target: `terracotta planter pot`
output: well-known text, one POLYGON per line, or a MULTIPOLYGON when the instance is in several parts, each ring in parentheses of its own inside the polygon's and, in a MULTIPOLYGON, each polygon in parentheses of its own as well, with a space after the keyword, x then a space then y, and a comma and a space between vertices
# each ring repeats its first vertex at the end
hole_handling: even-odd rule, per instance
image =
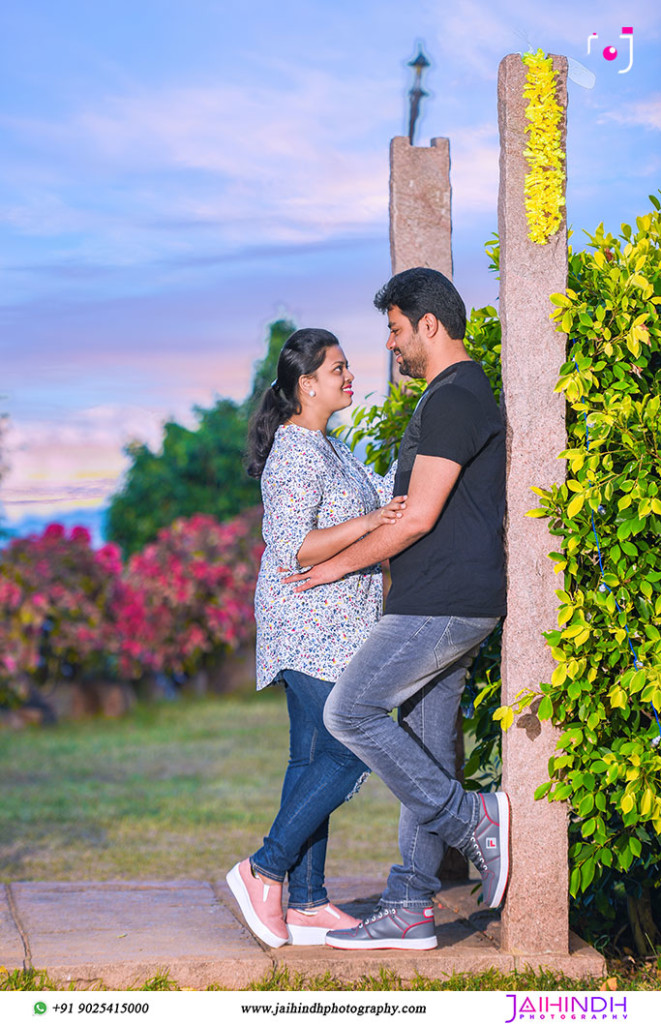
POLYGON ((57 720, 68 719, 77 720, 96 716, 115 718, 123 716, 134 706, 136 700, 134 690, 128 683, 111 680, 99 680, 69 681, 59 680, 52 689, 44 692, 44 699, 51 706, 57 720))

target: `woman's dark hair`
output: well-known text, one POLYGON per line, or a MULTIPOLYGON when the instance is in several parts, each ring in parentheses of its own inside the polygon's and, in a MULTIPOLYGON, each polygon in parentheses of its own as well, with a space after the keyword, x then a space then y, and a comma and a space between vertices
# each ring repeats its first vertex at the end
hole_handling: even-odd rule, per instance
POLYGON ((312 374, 323 364, 328 348, 339 345, 338 339, 331 333, 323 329, 308 328, 295 331, 285 342, 279 357, 276 380, 263 394, 259 407, 251 419, 248 435, 247 472, 251 477, 261 477, 267 459, 272 447, 277 428, 301 410, 298 389, 299 377, 312 374))

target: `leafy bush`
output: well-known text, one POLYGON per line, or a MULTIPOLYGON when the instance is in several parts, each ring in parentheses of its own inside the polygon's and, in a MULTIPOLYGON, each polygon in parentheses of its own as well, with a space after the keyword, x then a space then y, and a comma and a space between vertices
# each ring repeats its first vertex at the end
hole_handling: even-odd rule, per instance
MULTIPOLYGON (((569 402, 566 484, 536 491, 541 502, 529 515, 549 517, 551 532, 560 538, 560 550, 551 556, 566 580, 560 591, 559 628, 545 635, 558 665, 550 681, 541 685, 543 698, 536 713, 562 728, 557 754, 550 760, 550 779, 535 795, 570 802, 570 891, 584 932, 613 934, 624 904, 628 909, 632 940, 640 953, 651 953, 661 941, 659 886, 661 882, 661 769, 658 716, 661 707, 661 433, 661 332, 658 319, 661 290, 659 202, 650 196, 655 210, 637 219, 635 230, 624 224, 619 238, 605 232, 602 225, 589 238, 589 250, 570 254, 569 285, 565 295, 552 295, 558 329, 568 334, 571 346, 557 386, 569 402)), ((528 693, 519 706, 533 699, 528 693)))

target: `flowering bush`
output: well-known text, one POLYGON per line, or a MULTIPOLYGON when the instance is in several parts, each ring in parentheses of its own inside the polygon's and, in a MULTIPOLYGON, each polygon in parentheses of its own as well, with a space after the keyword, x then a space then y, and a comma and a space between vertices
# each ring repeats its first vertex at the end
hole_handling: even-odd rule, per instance
POLYGON ((524 197, 530 239, 537 244, 545 244, 561 225, 565 203, 565 157, 562 134, 563 111, 557 100, 556 74, 553 69, 552 57, 545 57, 542 50, 524 55, 522 59, 529 69, 523 96, 529 101, 526 110, 528 141, 525 153, 530 169, 525 179, 524 197))
POLYGON ((0 697, 20 693, 20 677, 30 676, 38 681, 61 674, 66 664, 68 672, 92 667, 103 655, 106 642, 112 637, 113 610, 121 590, 119 551, 114 545, 108 545, 98 551, 91 550, 89 531, 77 526, 68 535, 63 525, 49 524, 42 535, 13 540, 2 554, 0 585, 0 697))
POLYGON ((120 608, 120 668, 124 674, 136 675, 145 669, 189 673, 228 649, 233 649, 251 636, 253 625, 253 597, 258 562, 262 547, 256 531, 261 520, 261 509, 254 509, 229 522, 219 524, 213 517, 201 515, 179 520, 159 532, 157 540, 130 559, 125 576, 128 592, 120 608))
POLYGON ((13 540, 0 557, 0 703, 8 703, 23 696, 25 678, 40 682, 63 675, 106 673, 134 680, 150 670, 190 673, 209 659, 235 647, 251 635, 253 621, 252 600, 261 547, 258 530, 262 511, 258 508, 222 525, 208 515, 181 519, 159 533, 157 540, 123 567, 119 550, 113 543, 93 551, 88 531, 78 526, 68 534, 60 524, 50 524, 42 535, 13 540))
POLYGON ((43 613, 38 598, 36 603, 25 596, 20 586, 10 579, 0 578, 0 706, 18 703, 28 694, 25 680, 28 673, 35 671, 39 663, 38 645, 43 618, 43 613))

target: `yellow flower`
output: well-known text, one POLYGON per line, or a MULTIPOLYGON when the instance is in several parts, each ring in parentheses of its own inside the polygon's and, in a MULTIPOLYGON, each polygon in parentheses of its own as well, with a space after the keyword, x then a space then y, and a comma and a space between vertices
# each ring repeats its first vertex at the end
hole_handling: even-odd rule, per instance
POLYGON ((524 130, 530 135, 524 153, 531 171, 525 177, 524 196, 530 239, 537 244, 544 244, 559 228, 562 222, 562 209, 565 204, 564 193, 565 174, 564 169, 565 154, 561 145, 561 125, 563 112, 556 98, 555 74, 552 67, 552 58, 544 56, 543 51, 539 50, 534 54, 525 54, 522 61, 529 67, 523 94, 529 102, 525 112, 529 123, 524 130))

